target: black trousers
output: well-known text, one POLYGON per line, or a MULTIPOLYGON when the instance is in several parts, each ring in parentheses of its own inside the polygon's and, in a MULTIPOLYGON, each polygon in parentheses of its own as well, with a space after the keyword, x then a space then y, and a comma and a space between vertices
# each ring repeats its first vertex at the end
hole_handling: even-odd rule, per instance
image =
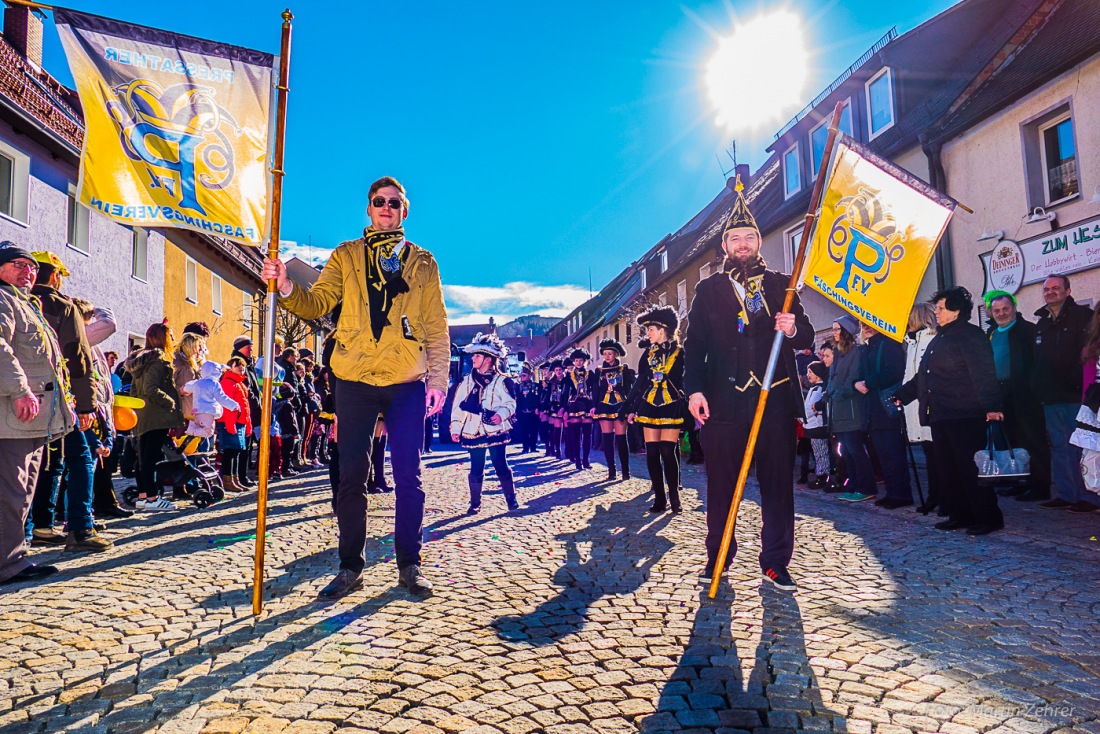
POLYGON ((1004 426, 1014 447, 1027 449, 1030 456, 1030 486, 1044 492, 1049 492, 1051 485, 1051 453, 1042 406, 1037 404, 1020 406, 1006 384, 1002 383, 1002 395, 1005 417, 1004 426))
POLYGON ((906 454, 906 438, 899 423, 896 427, 883 429, 874 429, 869 432, 870 439, 881 464, 887 498, 909 502, 913 500, 906 454))
POLYGON ((537 445, 540 422, 537 413, 525 413, 521 412, 517 414, 519 434, 523 451, 528 452, 534 451, 537 445))
MULTIPOLYGON (((793 555, 794 531, 793 468, 796 448, 795 419, 785 405, 768 405, 765 411, 755 451, 756 476, 760 486, 762 519, 760 564, 762 571, 771 568, 787 568, 793 555)), ((707 529, 706 544, 708 564, 715 564, 747 444, 754 408, 740 412, 746 419, 737 423, 716 423, 709 420, 700 431, 707 475, 707 529)), ((727 562, 735 556, 737 547, 735 538, 731 543, 727 562)))
POLYGON ((998 506, 997 496, 992 487, 978 486, 978 470, 974 460, 974 454, 986 447, 986 422, 983 417, 934 422, 931 426, 934 447, 933 456, 937 466, 936 477, 941 482, 939 497, 951 520, 972 525, 989 525, 1003 528, 1003 516, 998 506))
POLYGON ((420 381, 388 386, 376 386, 337 379, 335 392, 336 412, 341 418, 339 437, 340 459, 338 488, 335 505, 338 523, 340 568, 360 573, 365 565, 367 486, 376 422, 380 413, 386 424, 395 489, 395 519, 394 546, 398 569, 421 563, 422 533, 425 497, 421 480, 421 452, 424 440, 425 404, 426 386, 420 381))

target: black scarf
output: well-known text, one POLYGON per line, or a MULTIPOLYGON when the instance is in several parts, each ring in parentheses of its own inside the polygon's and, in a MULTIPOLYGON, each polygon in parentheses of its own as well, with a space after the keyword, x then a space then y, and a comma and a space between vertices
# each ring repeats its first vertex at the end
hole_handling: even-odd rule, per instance
POLYGON ((402 269, 408 257, 409 248, 404 246, 399 253, 395 254, 395 249, 404 239, 403 228, 385 231, 375 231, 368 228, 364 232, 366 263, 366 278, 369 314, 372 332, 375 340, 380 339, 384 327, 390 324, 388 315, 395 297, 411 290, 402 275, 402 269))
POLYGON ((488 374, 483 374, 475 370, 470 373, 472 381, 472 385, 470 391, 466 397, 459 405, 460 409, 468 413, 475 414, 480 414, 482 411, 481 405, 483 389, 487 386, 492 379, 492 373, 488 374))

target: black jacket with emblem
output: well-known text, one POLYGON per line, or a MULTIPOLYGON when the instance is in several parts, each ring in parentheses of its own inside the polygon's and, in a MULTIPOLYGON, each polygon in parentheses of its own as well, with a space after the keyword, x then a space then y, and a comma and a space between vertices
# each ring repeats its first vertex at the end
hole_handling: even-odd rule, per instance
POLYGON ((1057 317, 1052 317, 1048 307, 1044 306, 1034 313, 1038 320, 1036 328, 1031 386, 1036 398, 1044 405, 1081 402, 1083 375, 1081 364, 1082 350, 1087 340, 1089 324, 1092 316, 1092 308, 1076 303, 1070 295, 1064 304, 1057 317))
MULTIPOLYGON (((740 332, 736 326, 741 307, 728 274, 724 271, 715 274, 698 283, 689 315, 684 343, 685 357, 684 388, 688 395, 700 392, 707 398, 712 422, 729 423, 752 419, 775 334, 774 314, 780 312, 789 282, 789 276, 768 269, 763 276, 762 283, 767 312, 758 312, 740 332)), ((768 410, 786 410, 795 419, 803 409, 794 352, 813 347, 815 332, 796 293, 791 310, 796 319, 796 334, 790 338, 785 338, 769 397, 768 410)))

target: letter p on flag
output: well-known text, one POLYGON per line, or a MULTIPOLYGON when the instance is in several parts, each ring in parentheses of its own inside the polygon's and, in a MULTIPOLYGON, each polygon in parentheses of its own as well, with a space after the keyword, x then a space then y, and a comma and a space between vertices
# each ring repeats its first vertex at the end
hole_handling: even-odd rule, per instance
POLYGON ((870 152, 845 135, 840 136, 826 172, 828 176, 804 271, 799 279, 848 313, 900 342, 905 336, 909 314, 930 260, 958 204, 920 179, 870 152))

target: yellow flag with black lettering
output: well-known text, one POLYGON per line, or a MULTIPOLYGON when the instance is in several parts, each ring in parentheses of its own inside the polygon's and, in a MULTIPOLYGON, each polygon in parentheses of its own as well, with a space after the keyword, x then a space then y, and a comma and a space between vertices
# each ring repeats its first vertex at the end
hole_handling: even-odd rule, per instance
POLYGON ((83 205, 130 226, 183 228, 253 244, 264 242, 269 211, 269 151, 275 55, 60 8, 54 9, 54 17, 83 108, 86 129, 81 156, 79 198, 83 205))
POLYGON ((899 342, 904 340, 909 314, 925 272, 957 203, 911 174, 867 150, 843 134, 836 142, 802 281, 858 319, 899 342))

